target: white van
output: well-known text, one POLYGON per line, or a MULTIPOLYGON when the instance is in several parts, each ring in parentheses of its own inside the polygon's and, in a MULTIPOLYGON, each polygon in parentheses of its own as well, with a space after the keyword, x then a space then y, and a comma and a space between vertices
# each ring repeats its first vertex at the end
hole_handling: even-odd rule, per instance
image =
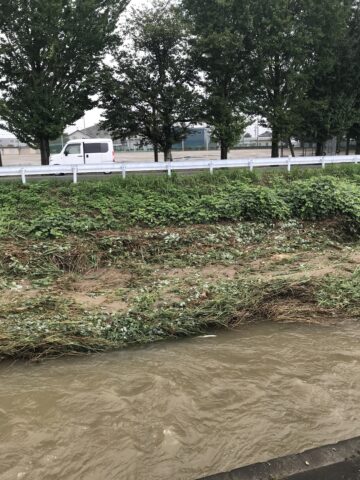
POLYGON ((98 139, 86 139, 69 141, 64 147, 60 154, 54 154, 50 156, 50 165, 79 165, 111 163, 115 161, 115 154, 112 139, 98 139))

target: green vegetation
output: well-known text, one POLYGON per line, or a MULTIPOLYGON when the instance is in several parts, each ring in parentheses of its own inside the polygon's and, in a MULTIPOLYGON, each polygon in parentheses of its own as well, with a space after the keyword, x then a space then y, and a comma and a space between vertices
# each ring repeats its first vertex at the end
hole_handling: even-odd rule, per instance
POLYGON ((55 140, 63 134, 65 128, 76 121, 95 105, 92 96, 97 93, 96 80, 98 70, 104 56, 113 43, 120 14, 128 4, 130 0, 84 0, 77 2, 70 0, 13 0, 2 2, 0 12, 0 111, 1 125, 16 135, 18 139, 41 151, 42 164, 47 165, 49 161, 50 149, 49 141, 55 140))
POLYGON ((178 9, 165 1, 158 1, 133 11, 126 24, 127 41, 113 53, 115 66, 103 68, 101 106, 106 107, 105 120, 101 126, 111 132, 114 138, 128 138, 135 135, 141 136, 143 143, 153 145, 156 163, 158 159, 159 148, 163 152, 165 161, 171 160, 171 147, 185 138, 190 124, 195 122, 200 112, 199 101, 200 95, 194 91, 193 85, 198 80, 195 68, 189 53, 188 34, 184 17, 180 15, 178 9))
POLYGON ((336 137, 340 141, 347 137, 347 151, 352 137, 360 153, 359 37, 360 7, 358 0, 184 0, 157 0, 129 10, 125 21, 119 22, 120 16, 129 4, 130 0, 31 0, 12 0, 4 3, 0 11, 0 114, 5 128, 30 145, 41 149, 43 165, 49 162, 49 141, 57 138, 68 124, 72 124, 94 106, 104 108, 104 126, 118 139, 138 134, 142 143, 153 144, 156 160, 161 149, 166 159, 170 159, 172 146, 186 136, 190 126, 200 122, 209 125, 214 140, 220 144, 221 158, 227 158, 228 151, 237 144, 248 123, 260 116, 263 126, 272 129, 272 156, 279 156, 279 141, 288 143, 294 156, 292 138, 315 144, 318 156, 323 153, 326 141, 336 137), (112 55, 111 65, 105 61, 107 53, 112 55))
POLYGON ((272 129, 272 157, 278 157, 280 141, 288 144, 294 156, 292 138, 317 145, 316 153, 321 156, 325 149, 325 142, 335 137, 341 140, 347 137, 357 140, 357 152, 360 147, 359 126, 359 40, 360 8, 358 0, 290 0, 182 0, 178 2, 156 0, 154 4, 132 11, 132 28, 124 34, 126 41, 121 42, 113 49, 114 63, 99 86, 101 105, 105 110, 105 126, 112 132, 125 138, 130 132, 138 134, 143 140, 154 145, 156 155, 159 144, 168 158, 173 143, 180 140, 190 124, 204 122, 210 127, 213 140, 220 144, 221 159, 227 158, 228 151, 237 144, 248 123, 256 116, 262 118, 262 125, 272 129), (135 45, 136 53, 129 52, 128 45, 135 45), (197 106, 201 96, 200 108, 192 108, 197 106))
POLYGON ((235 327, 245 323, 266 320, 307 321, 323 319, 328 320, 337 316, 358 317, 360 306, 359 288, 360 282, 360 271, 347 278, 328 277, 325 281, 303 281, 295 282, 287 280, 268 281, 250 280, 240 278, 235 281, 217 282, 213 284, 199 284, 194 288, 188 290, 186 298, 163 304, 156 304, 157 297, 136 299, 126 313, 113 313, 90 312, 50 296, 40 296, 36 300, 28 301, 20 307, 16 303, 0 308, 0 317, 6 314, 6 321, 0 322, 0 358, 22 358, 29 359, 66 353, 97 352, 133 344, 143 344, 164 339, 184 337, 204 333, 210 328, 235 327))
POLYGON ((94 352, 165 339, 200 334, 211 328, 234 327, 250 322, 267 320, 282 321, 328 322, 347 318, 358 319, 360 310, 359 167, 352 167, 317 170, 295 171, 291 174, 252 174, 238 171, 190 177, 132 177, 125 181, 115 178, 105 182, 89 182, 77 186, 61 183, 35 183, 25 187, 14 184, 4 184, 0 192, 0 293, 0 358, 36 359, 61 354, 94 352))
POLYGON ((143 226, 147 227, 200 224, 208 224, 213 222, 250 221, 273 222, 295 218, 306 220, 341 218, 349 231, 359 233, 360 219, 360 167, 354 166, 343 169, 339 168, 329 169, 325 173, 317 171, 297 172, 289 176, 285 174, 259 177, 254 174, 238 172, 217 174, 213 177, 208 175, 168 179, 161 177, 148 178, 134 177, 128 180, 114 179, 108 182, 85 183, 77 186, 52 183, 34 184, 24 187, 11 184, 3 185, 0 194, 0 237, 29 235, 40 238, 60 237, 70 233, 81 235, 100 230, 121 230, 134 226, 143 226))

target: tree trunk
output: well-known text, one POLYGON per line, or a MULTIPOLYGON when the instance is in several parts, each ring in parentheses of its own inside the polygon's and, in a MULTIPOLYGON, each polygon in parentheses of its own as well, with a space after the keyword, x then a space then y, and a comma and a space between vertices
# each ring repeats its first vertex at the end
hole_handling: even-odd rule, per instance
POLYGON ((324 152, 324 146, 323 142, 318 141, 316 144, 316 151, 315 156, 323 156, 324 152))
POLYGON ((155 163, 158 163, 159 161, 159 148, 158 144, 155 144, 153 145, 154 149, 154 159, 155 163))
POLYGON ((41 162, 41 165, 49 165, 50 150, 49 139, 45 138, 41 138, 40 141, 41 162))
POLYGON ((349 135, 347 135, 346 140, 346 155, 349 155, 350 153, 350 143, 351 139, 349 135))
POLYGON ((279 156, 279 139, 280 137, 278 129, 275 127, 273 127, 272 130, 272 152, 271 154, 272 158, 278 158, 279 156))
POLYGON ((291 138, 289 138, 288 141, 291 154, 292 157, 295 157, 295 152, 294 147, 292 143, 291 138))
POLYGON ((339 137, 339 135, 336 139, 335 155, 337 155, 341 154, 341 147, 342 137, 339 137))
POLYGON ((227 160, 228 158, 228 148, 226 144, 222 141, 220 142, 221 146, 221 160, 227 160))
POLYGON ((164 161, 167 162, 169 161, 170 163, 172 160, 172 152, 171 148, 167 148, 165 149, 164 150, 164 161))
POLYGON ((360 137, 356 139, 356 149, 355 153, 356 155, 360 155, 360 137))
POLYGON ((2 154, 0 149, 0 167, 2 167, 3 166, 2 161, 2 154))

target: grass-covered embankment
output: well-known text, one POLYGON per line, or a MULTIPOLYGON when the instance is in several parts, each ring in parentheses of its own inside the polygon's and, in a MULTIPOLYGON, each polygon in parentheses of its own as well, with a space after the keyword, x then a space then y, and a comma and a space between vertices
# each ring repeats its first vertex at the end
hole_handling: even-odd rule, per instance
POLYGON ((229 327, 262 320, 327 322, 341 318, 359 318, 360 304, 359 238, 360 224, 360 167, 330 169, 326 174, 317 170, 296 171, 291 175, 234 173, 168 179, 135 177, 124 182, 119 179, 73 185, 40 183, 24 187, 13 184, 2 184, 0 191, 0 358, 33 358, 70 353, 100 351, 167 338, 194 335, 219 326, 229 327))
POLYGON ((38 183, 25 187, 2 183, 0 191, 0 237, 13 236, 60 237, 66 234, 82 234, 102 230, 121 230, 134 226, 185 226, 193 224, 207 224, 216 222, 255 221, 275 222, 295 218, 305 220, 316 220, 342 217, 351 230, 358 230, 360 219, 360 166, 329 168, 325 171, 315 170, 296 170, 291 175, 251 173, 239 171, 218 173, 212 177, 208 174, 189 177, 177 177, 170 180, 164 177, 132 177, 125 181, 115 177, 109 181, 83 183, 78 185, 53 183, 38 183))

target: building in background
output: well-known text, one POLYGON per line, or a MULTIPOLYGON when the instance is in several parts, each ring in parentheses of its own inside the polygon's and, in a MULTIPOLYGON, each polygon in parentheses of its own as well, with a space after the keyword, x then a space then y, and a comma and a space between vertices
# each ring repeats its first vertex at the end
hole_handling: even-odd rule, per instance
POLYGON ((247 148, 251 149, 256 148, 270 148, 272 141, 272 132, 269 130, 264 131, 263 133, 259 134, 257 129, 255 137, 253 137, 250 132, 245 133, 239 141, 235 148, 247 148))
MULTIPOLYGON (((195 127, 190 130, 189 135, 180 143, 174 145, 173 150, 199 150, 216 149, 218 145, 211 140, 210 129, 205 127, 195 127)), ((124 140, 114 139, 115 151, 137 151, 141 150, 146 151, 152 150, 152 145, 146 144, 142 138, 135 136, 124 140)), ((67 136, 69 140, 77 140, 93 138, 111 138, 110 133, 99 128, 99 124, 82 130, 77 130, 67 136)))
POLYGON ((19 141, 17 138, 13 137, 0 137, 0 148, 23 148, 27 147, 27 144, 24 143, 19 141))
POLYGON ((189 134, 185 137, 183 141, 177 144, 173 145, 173 150, 207 150, 219 148, 218 147, 217 143, 212 140, 211 135, 211 130, 207 127, 196 127, 189 129, 189 134))
MULTIPOLYGON (((71 140, 91 139, 102 138, 111 138, 111 135, 108 131, 100 129, 99 125, 97 124, 82 130, 77 130, 70 134, 68 134, 68 139, 71 140)), ((116 151, 136 151, 140 149, 142 143, 140 137, 134 137, 124 140, 114 139, 114 146, 116 151)), ((143 149, 146 150, 146 148, 143 149)))
POLYGON ((82 130, 77 130, 74 132, 68 135, 69 140, 93 139, 98 138, 111 138, 111 135, 106 131, 99 128, 99 125, 94 125, 92 126, 82 130))

